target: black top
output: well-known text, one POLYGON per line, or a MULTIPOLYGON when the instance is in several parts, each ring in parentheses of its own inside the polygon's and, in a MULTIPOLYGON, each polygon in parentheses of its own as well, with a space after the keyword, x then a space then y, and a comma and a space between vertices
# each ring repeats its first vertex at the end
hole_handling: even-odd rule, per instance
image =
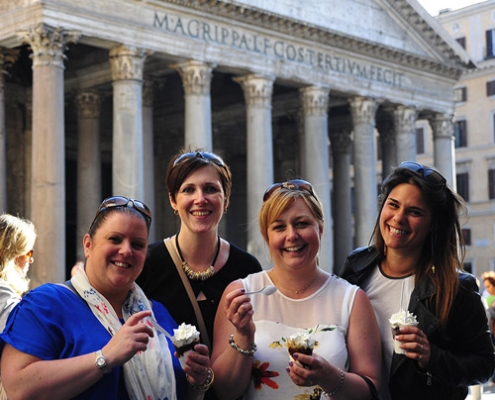
MULTIPOLYGON (((183 322, 194 325, 199 328, 192 305, 173 261, 162 239, 149 245, 148 256, 142 272, 136 281, 148 297, 160 302, 164 305, 178 324, 183 322)), ((198 302, 204 319, 207 331, 211 341, 213 341, 213 328, 216 311, 224 290, 230 282, 245 277, 249 274, 261 271, 261 265, 255 257, 230 242, 230 253, 226 264, 210 278, 203 282, 189 280, 196 296, 202 291, 207 299, 198 302)))

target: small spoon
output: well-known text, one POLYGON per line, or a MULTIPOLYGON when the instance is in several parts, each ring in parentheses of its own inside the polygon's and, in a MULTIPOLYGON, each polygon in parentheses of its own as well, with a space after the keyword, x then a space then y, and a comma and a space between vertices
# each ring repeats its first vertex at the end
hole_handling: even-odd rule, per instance
POLYGON ((250 292, 244 293, 246 295, 259 294, 270 295, 276 292, 277 288, 273 285, 268 285, 259 290, 250 292))
POLYGON ((163 328, 158 324, 158 322, 150 318, 147 318, 148 321, 153 325, 156 330, 162 333, 167 337, 171 339, 172 339, 172 335, 170 334, 163 328))

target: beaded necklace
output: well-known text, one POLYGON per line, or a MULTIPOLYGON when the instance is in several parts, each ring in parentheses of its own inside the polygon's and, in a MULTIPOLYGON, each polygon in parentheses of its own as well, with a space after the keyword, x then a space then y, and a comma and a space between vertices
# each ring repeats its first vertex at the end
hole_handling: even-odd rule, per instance
POLYGON ((184 259, 178 242, 178 237, 179 233, 177 233, 175 238, 175 242, 177 249, 179 255, 182 263, 182 267, 189 279, 193 280, 197 280, 204 281, 208 279, 214 275, 215 271, 214 266, 220 251, 221 244, 221 240, 218 235, 218 240, 217 249, 213 260, 210 266, 207 270, 203 271, 196 271, 192 270, 188 264, 184 259))

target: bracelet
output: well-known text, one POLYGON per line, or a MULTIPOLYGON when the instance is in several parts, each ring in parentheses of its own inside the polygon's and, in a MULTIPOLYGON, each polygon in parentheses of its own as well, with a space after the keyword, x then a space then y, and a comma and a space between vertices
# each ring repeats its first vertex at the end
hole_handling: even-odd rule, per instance
POLYGON ((255 343, 253 343, 252 348, 251 350, 246 350, 239 347, 237 345, 234 340, 234 334, 231 334, 229 340, 229 342, 230 346, 238 352, 244 355, 249 356, 254 356, 255 352, 257 351, 257 347, 255 343))
POLYGON ((328 392, 327 392, 323 389, 322 388, 322 393, 329 397, 330 397, 334 395, 338 392, 340 391, 343 386, 345 379, 345 374, 343 370, 339 368, 340 374, 340 379, 338 384, 332 391, 328 392))
POLYGON ((190 382, 189 377, 186 373, 186 379, 188 384, 190 388, 197 392, 205 392, 209 389, 212 384, 214 380, 214 373, 212 369, 208 367, 207 377, 204 383, 200 385, 196 385, 190 382))

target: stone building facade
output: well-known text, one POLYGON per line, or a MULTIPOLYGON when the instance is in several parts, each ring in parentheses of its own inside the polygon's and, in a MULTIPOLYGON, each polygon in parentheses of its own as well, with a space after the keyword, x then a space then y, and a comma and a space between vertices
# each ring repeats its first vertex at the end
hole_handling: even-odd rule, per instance
POLYGON ((234 184, 232 202, 221 226, 221 235, 254 253, 266 267, 270 260, 257 227, 257 215, 265 188, 273 182, 299 176, 312 182, 325 207, 326 227, 321 250, 321 267, 338 271, 345 255, 355 246, 368 244, 377 210, 377 187, 384 173, 404 159, 416 160, 416 120, 424 120, 432 130, 433 162, 455 187, 452 117, 455 112, 452 91, 461 73, 472 66, 466 53, 415 0, 310 0, 246 1, 205 0, 0 0, 0 116, 0 208, 32 219, 39 232, 32 275, 33 283, 64 280, 71 263, 80 255, 80 237, 87 228, 101 199, 115 193, 144 200, 154 210, 153 239, 175 233, 178 223, 170 209, 163 177, 170 156, 182 148, 212 150, 222 156, 233 170, 234 184))

